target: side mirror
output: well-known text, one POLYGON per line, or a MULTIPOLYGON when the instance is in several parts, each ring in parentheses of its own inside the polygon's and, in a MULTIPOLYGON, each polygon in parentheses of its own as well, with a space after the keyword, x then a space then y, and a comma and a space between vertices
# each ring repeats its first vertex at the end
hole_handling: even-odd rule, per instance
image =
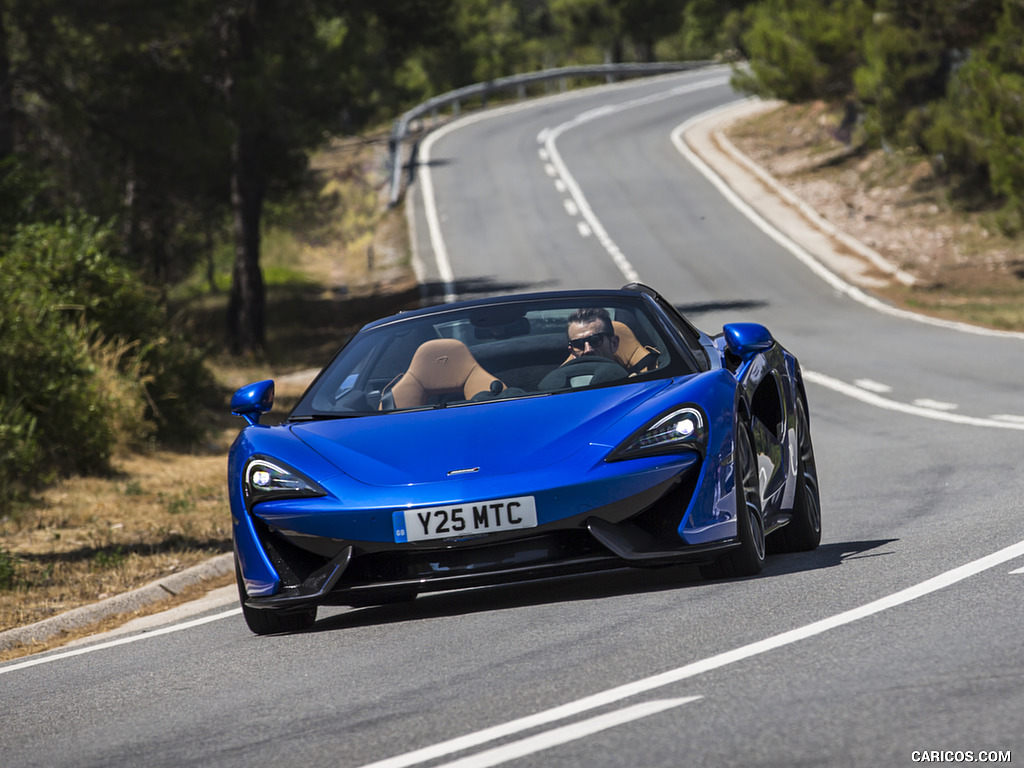
POLYGON ((244 417, 250 426, 258 425, 261 414, 268 412, 273 406, 275 391, 273 379, 249 384, 237 390, 231 398, 231 414, 244 417))
POLYGON ((734 323, 723 326, 724 335, 728 349, 742 360, 747 361, 758 353, 766 351, 772 347, 775 342, 769 330, 762 325, 753 323, 734 323))

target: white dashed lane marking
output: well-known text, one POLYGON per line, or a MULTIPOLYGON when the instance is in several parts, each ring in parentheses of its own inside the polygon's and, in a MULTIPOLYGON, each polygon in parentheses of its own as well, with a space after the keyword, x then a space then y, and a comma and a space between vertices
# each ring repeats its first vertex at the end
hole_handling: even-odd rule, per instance
POLYGON ((802 372, 805 379, 878 408, 926 418, 971 426, 1024 430, 1024 416, 1007 414, 983 417, 970 416, 952 412, 958 409, 958 404, 924 398, 920 398, 908 403, 882 396, 894 392, 891 386, 868 379, 858 379, 852 384, 821 373, 806 370, 802 372))
POLYGON ((610 257, 627 282, 639 282, 641 278, 634 267, 598 219, 563 160, 556 146, 557 139, 567 131, 591 121, 627 110, 655 103, 699 90, 724 84, 729 78, 720 75, 716 75, 710 79, 678 86, 667 91, 641 97, 615 104, 607 104, 583 112, 557 126, 544 128, 537 134, 538 152, 546 174, 553 179, 560 194, 571 195, 573 206, 565 205, 566 212, 573 217, 579 216, 584 220, 576 225, 581 237, 594 236, 610 257))
POLYGON ((956 404, 924 398, 913 400, 914 405, 924 408, 942 411, 952 411, 958 408, 956 404))
POLYGON ((866 390, 877 393, 882 394, 892 391, 891 387, 885 384, 869 379, 856 379, 854 384, 866 390))
POLYGON ((1019 424, 1024 424, 1024 416, 1011 414, 996 414, 991 417, 996 420, 1019 424))

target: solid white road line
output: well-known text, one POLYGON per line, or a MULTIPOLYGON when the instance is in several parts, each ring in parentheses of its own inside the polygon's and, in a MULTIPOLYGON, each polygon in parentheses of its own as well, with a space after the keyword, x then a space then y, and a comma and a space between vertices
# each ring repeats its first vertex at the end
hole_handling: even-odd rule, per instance
POLYGON ((188 629, 208 623, 240 614, 241 607, 179 624, 173 624, 162 628, 131 636, 47 656, 31 658, 25 661, 8 666, 0 667, 0 675, 22 669, 128 644, 188 629))
POLYGON ((362 768, 405 768, 478 746, 485 743, 667 686, 742 661, 749 659, 916 600, 1024 555, 1024 540, 1013 545, 917 584, 861 606, 786 632, 678 668, 603 691, 551 709, 367 765, 362 768))
POLYGON ((450 303, 455 300, 454 285, 454 277, 444 240, 441 235, 440 221, 435 199, 432 177, 429 171, 430 153, 434 140, 444 133, 444 128, 427 137, 421 146, 420 153, 422 160, 422 169, 420 174, 425 214, 428 226, 428 230, 434 253, 439 276, 444 285, 445 302, 450 303))
POLYGON ((558 728, 515 742, 472 755, 437 767, 442 768, 488 768, 600 732, 639 719, 653 715, 698 700, 702 696, 690 696, 682 698, 652 701, 591 718, 580 722, 558 728))
POLYGON ((1024 339, 1024 333, 997 330, 926 316, 888 305, 846 281, 826 267, 812 254, 776 228, 736 194, 734 190, 691 149, 684 138, 685 133, 696 124, 734 107, 741 99, 731 102, 694 117, 675 128, 670 134, 671 140, 679 152, 740 212, 764 233, 788 251, 836 291, 878 312, 933 326, 984 336, 1024 339))
POLYGON ((1018 424, 1024 424, 1024 416, 1011 414, 997 414, 990 417, 995 420, 1010 422, 1018 424))
POLYGON ((971 426, 1003 429, 1024 430, 1024 420, 1020 421, 968 416, 937 409, 933 400, 931 408, 922 406, 920 401, 916 404, 903 403, 885 398, 878 394, 820 373, 803 369, 804 379, 873 406, 883 409, 945 422, 971 426))

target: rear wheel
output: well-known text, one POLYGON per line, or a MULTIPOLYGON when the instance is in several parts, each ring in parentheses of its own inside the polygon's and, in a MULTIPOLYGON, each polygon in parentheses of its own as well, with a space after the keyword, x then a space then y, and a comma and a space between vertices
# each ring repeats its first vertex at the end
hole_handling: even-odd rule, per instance
POLYGON ((735 491, 737 510, 737 534, 741 545, 710 565, 702 567, 701 572, 706 578, 738 577, 759 575, 763 569, 765 560, 765 537, 760 494, 757 462, 749 430, 745 424, 739 423, 735 430, 734 465, 735 491))
POLYGON ((772 552, 793 552, 814 550, 818 547, 821 537, 821 523, 819 485, 806 405, 802 397, 798 397, 796 402, 798 449, 797 481, 792 521, 772 535, 769 540, 772 552))
POLYGON ((308 607, 293 611, 283 611, 279 609, 263 609, 253 608, 246 605, 247 595, 237 558, 235 562, 236 579, 243 616, 247 625, 252 632, 258 635, 265 635, 300 631, 308 628, 314 624, 316 617, 316 606, 308 607))

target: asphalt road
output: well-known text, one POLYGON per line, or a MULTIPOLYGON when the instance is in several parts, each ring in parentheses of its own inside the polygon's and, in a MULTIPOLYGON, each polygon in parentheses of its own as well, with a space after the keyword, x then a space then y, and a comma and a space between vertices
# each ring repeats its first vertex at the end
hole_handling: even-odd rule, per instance
POLYGON ((470 117, 434 134, 421 151, 424 169, 412 196, 416 237, 424 279, 437 297, 561 287, 616 287, 635 277, 658 288, 709 332, 730 320, 763 321, 804 364, 822 489, 823 541, 817 552, 771 558, 758 579, 707 582, 687 568, 609 574, 421 597, 407 606, 324 611, 313 632, 259 639, 248 632, 227 594, 195 615, 0 666, 0 762, 5 766, 588 766, 883 766, 1024 759, 1024 596, 1024 482, 1021 471, 1024 411, 1018 388, 1024 373, 1023 340, 921 323, 867 306, 814 272, 729 203, 680 152, 672 131, 697 115, 733 99, 720 72, 704 72, 571 94, 470 117))

